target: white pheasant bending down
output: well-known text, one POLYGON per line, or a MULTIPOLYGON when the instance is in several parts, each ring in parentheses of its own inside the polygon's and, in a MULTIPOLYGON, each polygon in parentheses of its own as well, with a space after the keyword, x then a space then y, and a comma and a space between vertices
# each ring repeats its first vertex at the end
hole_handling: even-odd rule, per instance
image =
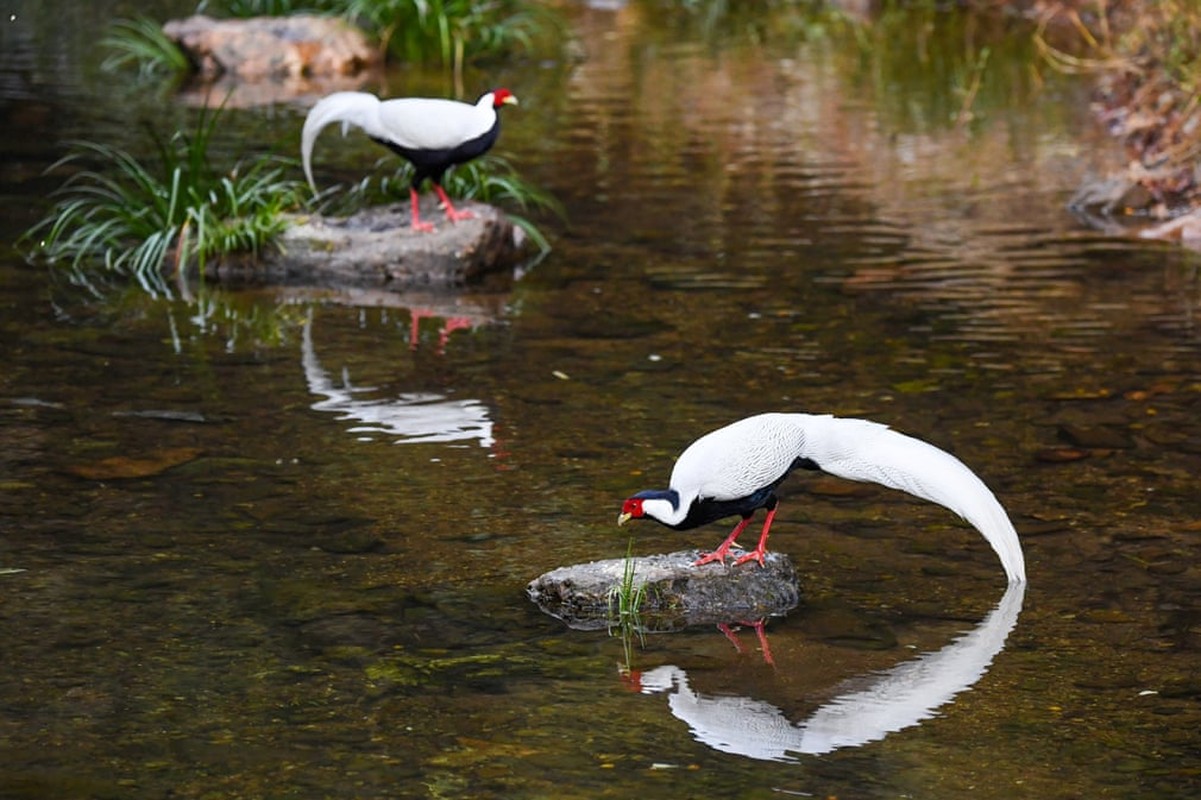
POLYGON ((819 470, 850 480, 877 483, 937 503, 957 513, 981 533, 999 557, 1010 583, 1026 582, 1023 553, 1017 534, 1004 509, 981 479, 956 457, 930 444, 867 420, 795 413, 769 413, 746 418, 709 433, 692 443, 676 461, 668 490, 645 490, 626 500, 618 519, 619 525, 633 518, 650 518, 676 530, 685 530, 738 514, 742 519, 716 550, 699 558, 697 565, 724 560, 758 508, 768 510, 757 548, 735 562, 754 560, 763 563, 770 528, 779 504, 774 489, 796 468, 819 470))
POLYGON ((302 161, 307 180, 316 193, 311 167, 312 148, 321 130, 329 124, 341 122, 344 136, 350 125, 360 128, 370 137, 413 164, 415 171, 410 188, 412 228, 432 232, 432 224, 421 222, 418 209, 420 184, 428 177, 442 202, 448 219, 452 222, 471 217, 470 213, 456 210, 441 185, 442 174, 451 166, 469 161, 486 153, 497 140, 500 128, 499 110, 503 105, 516 104, 518 99, 506 89, 500 88, 484 93, 475 104, 439 98, 400 98, 383 101, 371 94, 360 92, 336 92, 320 100, 307 114, 302 133, 302 161))

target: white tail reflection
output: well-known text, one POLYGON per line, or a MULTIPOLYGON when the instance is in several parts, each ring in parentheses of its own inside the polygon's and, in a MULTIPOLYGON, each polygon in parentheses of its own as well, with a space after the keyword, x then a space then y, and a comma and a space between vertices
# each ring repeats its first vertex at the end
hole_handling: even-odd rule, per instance
POLYGON ((937 651, 923 655, 869 678, 867 687, 840 696, 818 709, 807 719, 794 725, 779 709, 765 702, 741 696, 712 696, 696 693, 690 688, 686 671, 669 664, 644 672, 639 679, 642 693, 668 692, 671 714, 688 724, 697 740, 717 750, 761 760, 793 761, 796 754, 823 754, 842 748, 861 746, 928 719, 957 694, 973 686, 984 674, 995 657, 1003 648, 1021 610, 1026 584, 1012 584, 1000 602, 978 627, 937 651))
POLYGON ((325 398, 310 405, 313 410, 337 413, 340 420, 350 420, 358 423, 346 429, 352 433, 397 436, 396 443, 445 443, 478 441, 481 447, 489 448, 494 444, 493 427, 487 406, 475 399, 451 400, 434 393, 403 393, 392 398, 370 399, 356 397, 378 390, 373 387, 355 387, 345 370, 337 384, 318 361, 312 341, 312 316, 311 312, 303 328, 302 363, 309 391, 325 398))

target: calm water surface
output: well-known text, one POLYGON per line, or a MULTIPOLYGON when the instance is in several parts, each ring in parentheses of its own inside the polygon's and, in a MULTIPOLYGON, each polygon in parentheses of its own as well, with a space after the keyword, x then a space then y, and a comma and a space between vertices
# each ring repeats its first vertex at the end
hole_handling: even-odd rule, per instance
MULTIPOLYGON (((468 84, 506 83, 522 97, 498 149, 567 205, 552 255, 511 285, 482 291, 341 299, 262 289, 185 303, 118 289, 95 298, 7 255, 0 271, 4 368, 0 373, 0 797, 292 797, 536 798, 661 797, 1194 797, 1201 787, 1201 576, 1198 572, 1201 448, 1197 258, 1176 249, 1090 231, 1063 209, 1098 149, 1079 84, 1028 73, 1018 37, 958 19, 913 20, 913 37, 866 33, 870 49, 817 18, 791 26, 733 18, 725 36, 646 1, 617 12, 574 10, 570 24, 587 56, 577 63, 505 66, 468 84), (800 608, 766 626, 774 668, 748 628, 733 643, 711 627, 649 638, 628 652, 618 636, 570 630, 525 599, 525 583, 554 566, 624 555, 628 539, 612 525, 622 497, 666 481, 674 455, 701 432, 763 409, 871 416, 955 451, 995 489, 1025 540, 1030 588, 1006 594, 1000 565, 980 538, 945 512, 894 493, 804 475, 787 484, 772 543, 795 559, 806 595, 800 608), (978 41, 993 48, 970 118, 961 114, 978 41)), ((96 74, 95 29, 113 14, 188 10, 166 4, 97 3, 73 17, 63 3, 6 5, 2 80, 4 233, 9 242, 38 216, 57 180, 40 175, 76 135, 141 148, 140 121, 172 131, 190 113, 170 95, 123 88, 96 74)), ((296 152, 303 102, 233 114, 228 153, 296 152)), ((322 161, 326 180, 355 177, 379 156, 365 140, 330 137, 322 161)), ((721 525, 687 536, 649 525, 637 529, 638 554, 717 544, 721 525)), ((440 78, 394 72, 386 92, 447 92, 440 78)))

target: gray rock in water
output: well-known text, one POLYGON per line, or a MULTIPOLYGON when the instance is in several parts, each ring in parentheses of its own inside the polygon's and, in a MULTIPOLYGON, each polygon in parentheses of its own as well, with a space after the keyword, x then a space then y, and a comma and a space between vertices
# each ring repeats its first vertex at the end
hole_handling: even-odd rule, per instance
POLYGON ((450 224, 428 197, 422 202, 421 216, 437 226, 432 234, 412 230, 408 203, 367 208, 344 219, 311 215, 296 216, 279 241, 279 248, 266 250, 255 260, 230 260, 210 269, 208 277, 223 282, 249 282, 322 287, 365 287, 403 290, 418 287, 456 287, 476 280, 487 274, 514 268, 522 257, 521 240, 511 220, 494 206, 471 202, 458 203, 456 208, 473 212, 476 217, 450 224))
MULTIPOLYGON (((693 565, 702 552, 693 550, 634 558, 633 584, 646 586, 645 598, 640 610, 643 626, 650 630, 670 630, 698 624, 745 622, 784 614, 796 607, 800 599, 799 582, 789 556, 774 551, 767 554, 763 568, 753 562, 737 566, 713 563, 698 567, 693 565)), ((620 558, 562 567, 545 573, 529 583, 526 593, 544 611, 578 629, 600 629, 612 625, 617 615, 616 594, 622 585, 627 559, 620 558)))

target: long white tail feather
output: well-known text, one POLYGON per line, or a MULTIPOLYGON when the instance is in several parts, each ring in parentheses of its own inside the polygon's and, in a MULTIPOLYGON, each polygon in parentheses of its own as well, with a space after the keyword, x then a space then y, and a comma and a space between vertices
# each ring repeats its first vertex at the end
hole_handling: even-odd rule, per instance
POLYGON ((950 509, 974 526, 992 547, 1000 559, 1010 583, 1025 582, 1024 558, 1017 534, 1007 514, 992 492, 974 472, 955 456, 929 443, 897 432, 883 425, 865 420, 795 415, 804 418, 806 452, 825 472, 850 480, 869 482, 900 490, 950 509))
POLYGON ((321 99, 308 113, 302 131, 301 151, 303 168, 308 182, 315 194, 317 190, 312 173, 311 162, 312 149, 320 132, 331 123, 340 122, 344 136, 351 125, 361 128, 371 136, 381 136, 383 132, 378 123, 380 100, 373 95, 361 92, 336 92, 321 99))

